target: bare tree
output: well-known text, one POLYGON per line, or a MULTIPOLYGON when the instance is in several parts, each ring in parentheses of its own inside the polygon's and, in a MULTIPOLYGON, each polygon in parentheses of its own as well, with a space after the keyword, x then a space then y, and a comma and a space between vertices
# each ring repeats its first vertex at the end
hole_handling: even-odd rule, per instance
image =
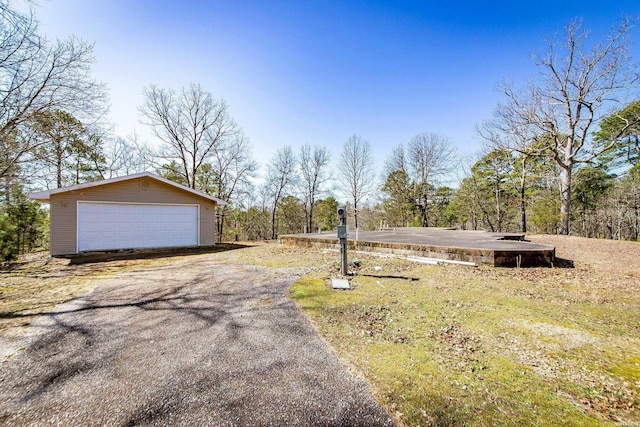
MULTIPOLYGON (((609 114, 622 99, 623 93, 638 81, 638 74, 629 61, 627 36, 630 26, 626 20, 608 36, 603 43, 587 46, 589 32, 583 29, 581 21, 575 20, 565 28, 566 36, 564 43, 549 42, 546 54, 536 61, 541 70, 540 80, 530 84, 522 91, 517 91, 510 85, 505 85, 506 103, 498 107, 497 116, 508 119, 516 130, 525 133, 533 133, 546 142, 543 152, 551 156, 560 169, 561 216, 562 220, 561 234, 568 234, 570 229, 570 215, 572 187, 572 173, 576 165, 590 162, 596 157, 613 147, 617 141, 600 141, 595 144, 592 138, 593 127, 609 114)), ((530 141, 506 138, 502 147, 522 153, 530 153, 530 141)))
POLYGON ((362 202, 367 196, 371 194, 375 186, 375 174, 374 162, 369 142, 357 135, 353 135, 345 142, 338 166, 339 171, 345 183, 348 187, 346 192, 349 196, 353 204, 355 229, 358 229, 358 210, 362 202))
POLYGON ((116 137, 105 144, 103 152, 104 161, 100 173, 102 179, 107 179, 119 176, 142 172, 151 169, 151 161, 147 159, 151 157, 149 153, 149 148, 144 145, 139 143, 135 134, 125 139, 120 137, 116 137))
POLYGON ((322 196, 325 189, 325 185, 330 181, 330 177, 327 172, 327 168, 330 160, 330 153, 326 147, 319 147, 317 146, 312 149, 310 145, 306 144, 301 147, 299 159, 299 164, 301 175, 300 183, 302 188, 303 200, 306 219, 306 231, 310 233, 313 226, 313 215, 316 199, 322 196))
POLYGON ((7 0, 0 0, 0 139, 3 143, 3 149, 8 150, 0 165, 0 179, 16 164, 25 160, 26 156, 42 141, 32 138, 33 134, 23 130, 34 115, 50 110, 65 110, 86 124, 102 116, 106 112, 105 103, 105 87, 90 77, 90 66, 94 62, 93 45, 73 38, 67 40, 50 43, 38 32, 38 24, 32 13, 23 14, 13 10, 7 0))
POLYGON ((399 171, 407 172, 408 169, 406 156, 406 152, 404 144, 398 144, 392 148, 392 150, 389 156, 385 162, 383 174, 385 179, 394 172, 399 171))
POLYGON ((277 230, 276 219, 278 208, 283 198, 296 181, 295 171, 296 163, 296 159, 290 146, 284 146, 276 152, 268 166, 267 177, 265 184, 265 192, 268 196, 271 202, 272 214, 271 220, 272 230, 272 239, 277 239, 277 230))
POLYGON ((199 85, 191 84, 177 93, 172 90, 162 89, 154 85, 143 88, 144 104, 138 109, 147 120, 143 123, 150 126, 155 134, 163 143, 158 156, 168 162, 175 162, 180 168, 178 172, 190 188, 196 188, 199 170, 211 157, 215 152, 216 146, 237 135, 241 131, 229 114, 225 101, 215 99, 199 85))
POLYGON ((511 158, 514 162, 513 167, 519 174, 518 192, 520 200, 520 228, 522 232, 527 232, 527 214, 526 210, 527 200, 526 194, 527 178, 531 172, 531 163, 536 160, 549 160, 553 157, 548 144, 538 134, 535 128, 527 125, 523 126, 510 114, 504 114, 499 109, 491 120, 487 120, 476 127, 476 133, 483 138, 488 145, 487 151, 496 150, 518 151, 519 156, 511 158), (513 147, 519 147, 514 150, 513 147))
POLYGON ((414 197, 421 214, 423 227, 429 227, 428 212, 428 205, 430 196, 436 187, 437 181, 443 177, 451 168, 451 162, 453 154, 453 148, 448 138, 434 133, 423 133, 417 135, 409 142, 407 152, 407 163, 409 175, 412 180, 414 197))
MULTIPOLYGON (((249 141, 242 133, 238 133, 232 138, 226 139, 215 147, 210 161, 215 172, 213 186, 216 197, 229 202, 233 201, 236 197, 240 198, 251 193, 253 188, 251 180, 255 175, 258 165, 253 159, 251 153, 251 146, 249 141)), ((225 205, 217 208, 220 210, 217 219, 217 235, 222 238, 224 229, 225 215, 229 206, 225 205)))

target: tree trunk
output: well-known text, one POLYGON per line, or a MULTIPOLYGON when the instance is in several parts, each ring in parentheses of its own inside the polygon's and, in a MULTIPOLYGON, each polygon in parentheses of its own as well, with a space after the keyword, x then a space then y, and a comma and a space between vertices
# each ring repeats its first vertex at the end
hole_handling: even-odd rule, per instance
POLYGON ((634 196, 635 203, 634 210, 634 241, 638 241, 639 234, 640 218, 640 205, 638 202, 638 197, 634 196))
POLYGON ((222 241, 224 225, 224 219, 226 210, 226 206, 222 206, 217 217, 217 239, 220 243, 222 241))
POLYGON ((272 234, 271 239, 274 240, 276 239, 276 213, 277 205, 274 204, 274 207, 272 213, 272 234))
POLYGON ((570 231, 570 213, 571 205, 572 183, 572 165, 561 168, 560 176, 561 207, 561 225, 560 234, 565 235, 569 235, 570 231))
POLYGON ((197 163, 196 156, 196 147, 194 147, 194 151, 192 159, 191 172, 191 181, 189 185, 192 189, 196 189, 196 174, 197 170, 196 161, 197 163))
POLYGON ((500 188, 499 183, 500 185, 499 177, 496 177, 495 195, 496 203, 496 212, 497 216, 496 220, 497 224, 497 230, 498 232, 502 232, 502 218, 503 216, 500 205, 500 188))
POLYGON ((62 172, 63 168, 62 161, 62 155, 59 155, 57 159, 56 160, 56 182, 57 188, 61 188, 62 186, 62 172))
POLYGON ((76 159, 75 178, 75 183, 73 184, 77 185, 80 184, 80 166, 81 168, 80 159, 78 158, 76 159))
POLYGON ((489 227, 491 232, 496 232, 496 230, 487 212, 483 210, 484 214, 484 219, 487 224, 489 227))
POLYGON ((428 214, 427 210, 427 206, 423 206, 422 208, 421 206, 422 220, 422 227, 429 227, 428 214))
POLYGON ((521 231, 526 234, 527 230, 526 205, 526 157, 524 157, 522 164, 522 173, 520 183, 520 198, 521 220, 521 231))
POLYGON ((429 227, 428 208, 428 200, 426 196, 425 197, 423 201, 419 206, 421 212, 422 220, 422 227, 429 227))
POLYGON ((472 212, 472 229, 475 231, 477 231, 478 227, 478 223, 477 214, 475 210, 475 208, 472 212))
POLYGON ((305 228, 304 233, 313 233, 313 204, 311 203, 307 206, 306 202, 304 207, 305 213, 305 228))
POLYGON ((526 208, 525 189, 524 184, 521 188, 520 197, 521 195, 521 207, 520 205, 521 211, 521 231, 524 233, 528 232, 527 231, 527 225, 526 208))
POLYGON ((354 200, 354 217, 355 229, 358 229, 358 225, 357 202, 356 204, 354 200))

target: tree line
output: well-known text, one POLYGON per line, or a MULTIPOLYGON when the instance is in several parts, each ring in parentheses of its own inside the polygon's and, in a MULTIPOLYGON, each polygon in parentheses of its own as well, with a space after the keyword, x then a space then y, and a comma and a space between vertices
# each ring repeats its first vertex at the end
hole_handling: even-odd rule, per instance
POLYGON ((150 147, 133 136, 126 139, 111 135, 107 118, 106 87, 92 78, 93 46, 75 38, 52 42, 40 33, 33 12, 21 13, 12 8, 9 0, 0 0, 1 27, 0 56, 0 183, 0 255, 4 260, 47 245, 48 211, 25 196, 29 190, 60 187, 140 172, 149 171, 229 202, 216 213, 217 234, 221 240, 274 239, 283 234, 335 230, 338 199, 348 204, 350 226, 362 229, 414 226, 570 234, 605 238, 638 240, 640 213, 640 101, 633 100, 640 74, 628 55, 630 22, 626 19, 600 43, 592 41, 578 19, 568 24, 562 42, 550 42, 536 61, 538 76, 522 88, 506 82, 501 88, 505 96, 491 118, 477 126, 477 134, 484 141, 483 152, 464 166, 448 137, 426 131, 393 147, 381 171, 376 170, 370 143, 359 134, 347 137, 332 169, 332 154, 326 146, 281 147, 266 164, 261 177, 249 140, 231 114, 225 101, 216 98, 198 83, 176 89, 145 86, 139 110, 143 125, 152 131, 157 143, 150 147), (455 186, 450 184, 454 172, 464 173, 455 186))

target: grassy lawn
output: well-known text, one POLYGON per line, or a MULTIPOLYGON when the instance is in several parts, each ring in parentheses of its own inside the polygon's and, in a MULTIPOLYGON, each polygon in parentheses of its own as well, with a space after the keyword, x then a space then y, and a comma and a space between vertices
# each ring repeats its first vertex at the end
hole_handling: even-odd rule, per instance
MULTIPOLYGON (((574 268, 503 269, 446 265, 430 266, 357 254, 363 263, 351 282, 352 291, 332 291, 327 280, 339 274, 339 255, 331 252, 272 244, 257 244, 193 256, 214 257, 217 263, 245 263, 274 268, 301 268, 302 278, 290 288, 291 297, 299 304, 340 358, 369 383, 376 398, 404 426, 484 425, 640 425, 640 244, 542 236, 533 241, 556 245, 558 257, 574 261, 574 268)), ((153 259, 131 259, 76 265, 37 254, 0 271, 0 339, 29 324, 41 314, 52 311, 55 305, 86 293, 98 282, 119 272, 172 262, 183 257, 178 255, 153 259)))
POLYGON ((107 262, 98 264, 70 265, 68 260, 50 258, 47 253, 39 253, 30 255, 9 266, 0 270, 0 334, 8 330, 22 327, 30 325, 37 316, 50 312, 56 305, 70 300, 86 293, 100 280, 106 279, 121 271, 145 265, 149 261, 143 260, 107 262))
POLYGON ((52 258, 45 252, 29 254, 8 265, 0 266, 0 339, 24 334, 26 328, 40 316, 53 312, 56 306, 85 294, 91 290, 99 281, 108 279, 121 272, 161 265, 187 258, 198 257, 215 257, 219 263, 239 262, 262 265, 270 268, 289 267, 310 267, 320 258, 325 258, 324 266, 335 257, 328 254, 321 254, 311 251, 296 251, 296 256, 292 256, 292 248, 286 248, 277 244, 245 243, 243 244, 223 244, 197 251, 153 252, 145 254, 106 254, 84 259, 85 263, 73 264, 68 259, 52 258))
POLYGON ((348 291, 332 291, 327 284, 328 274, 316 272, 301 279, 291 289, 291 295, 312 320, 326 341, 370 383, 379 401, 404 425, 623 425, 640 425, 640 276, 637 271, 600 271, 591 265, 577 263, 576 268, 495 269, 488 267, 473 268, 449 265, 429 266, 412 264, 402 261, 363 257, 363 265, 348 291), (374 271, 376 264, 383 271, 374 271))
MULTIPOLYGON (((189 256, 201 256, 199 255, 185 255, 179 251, 173 252, 152 252, 144 255, 134 254, 106 254, 94 260, 88 258, 84 259, 85 263, 72 264, 69 259, 51 258, 47 252, 28 254, 10 265, 0 267, 0 336, 11 328, 15 334, 17 328, 28 326, 38 316, 51 312, 55 306, 85 294, 89 291, 101 280, 105 280, 120 272, 130 271, 155 265, 162 265, 189 256)), ((202 252, 209 254, 217 252, 223 252, 233 245, 221 245, 220 247, 207 249, 202 252)))

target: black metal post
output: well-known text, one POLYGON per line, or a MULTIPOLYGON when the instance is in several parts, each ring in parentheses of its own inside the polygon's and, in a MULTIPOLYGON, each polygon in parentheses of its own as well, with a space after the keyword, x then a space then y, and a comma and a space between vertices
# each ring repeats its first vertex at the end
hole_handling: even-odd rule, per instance
POLYGON ((345 277, 348 273, 347 268, 347 241, 348 231, 346 223, 346 207, 339 207, 337 211, 340 222, 337 232, 340 244, 341 260, 341 275, 345 277))

